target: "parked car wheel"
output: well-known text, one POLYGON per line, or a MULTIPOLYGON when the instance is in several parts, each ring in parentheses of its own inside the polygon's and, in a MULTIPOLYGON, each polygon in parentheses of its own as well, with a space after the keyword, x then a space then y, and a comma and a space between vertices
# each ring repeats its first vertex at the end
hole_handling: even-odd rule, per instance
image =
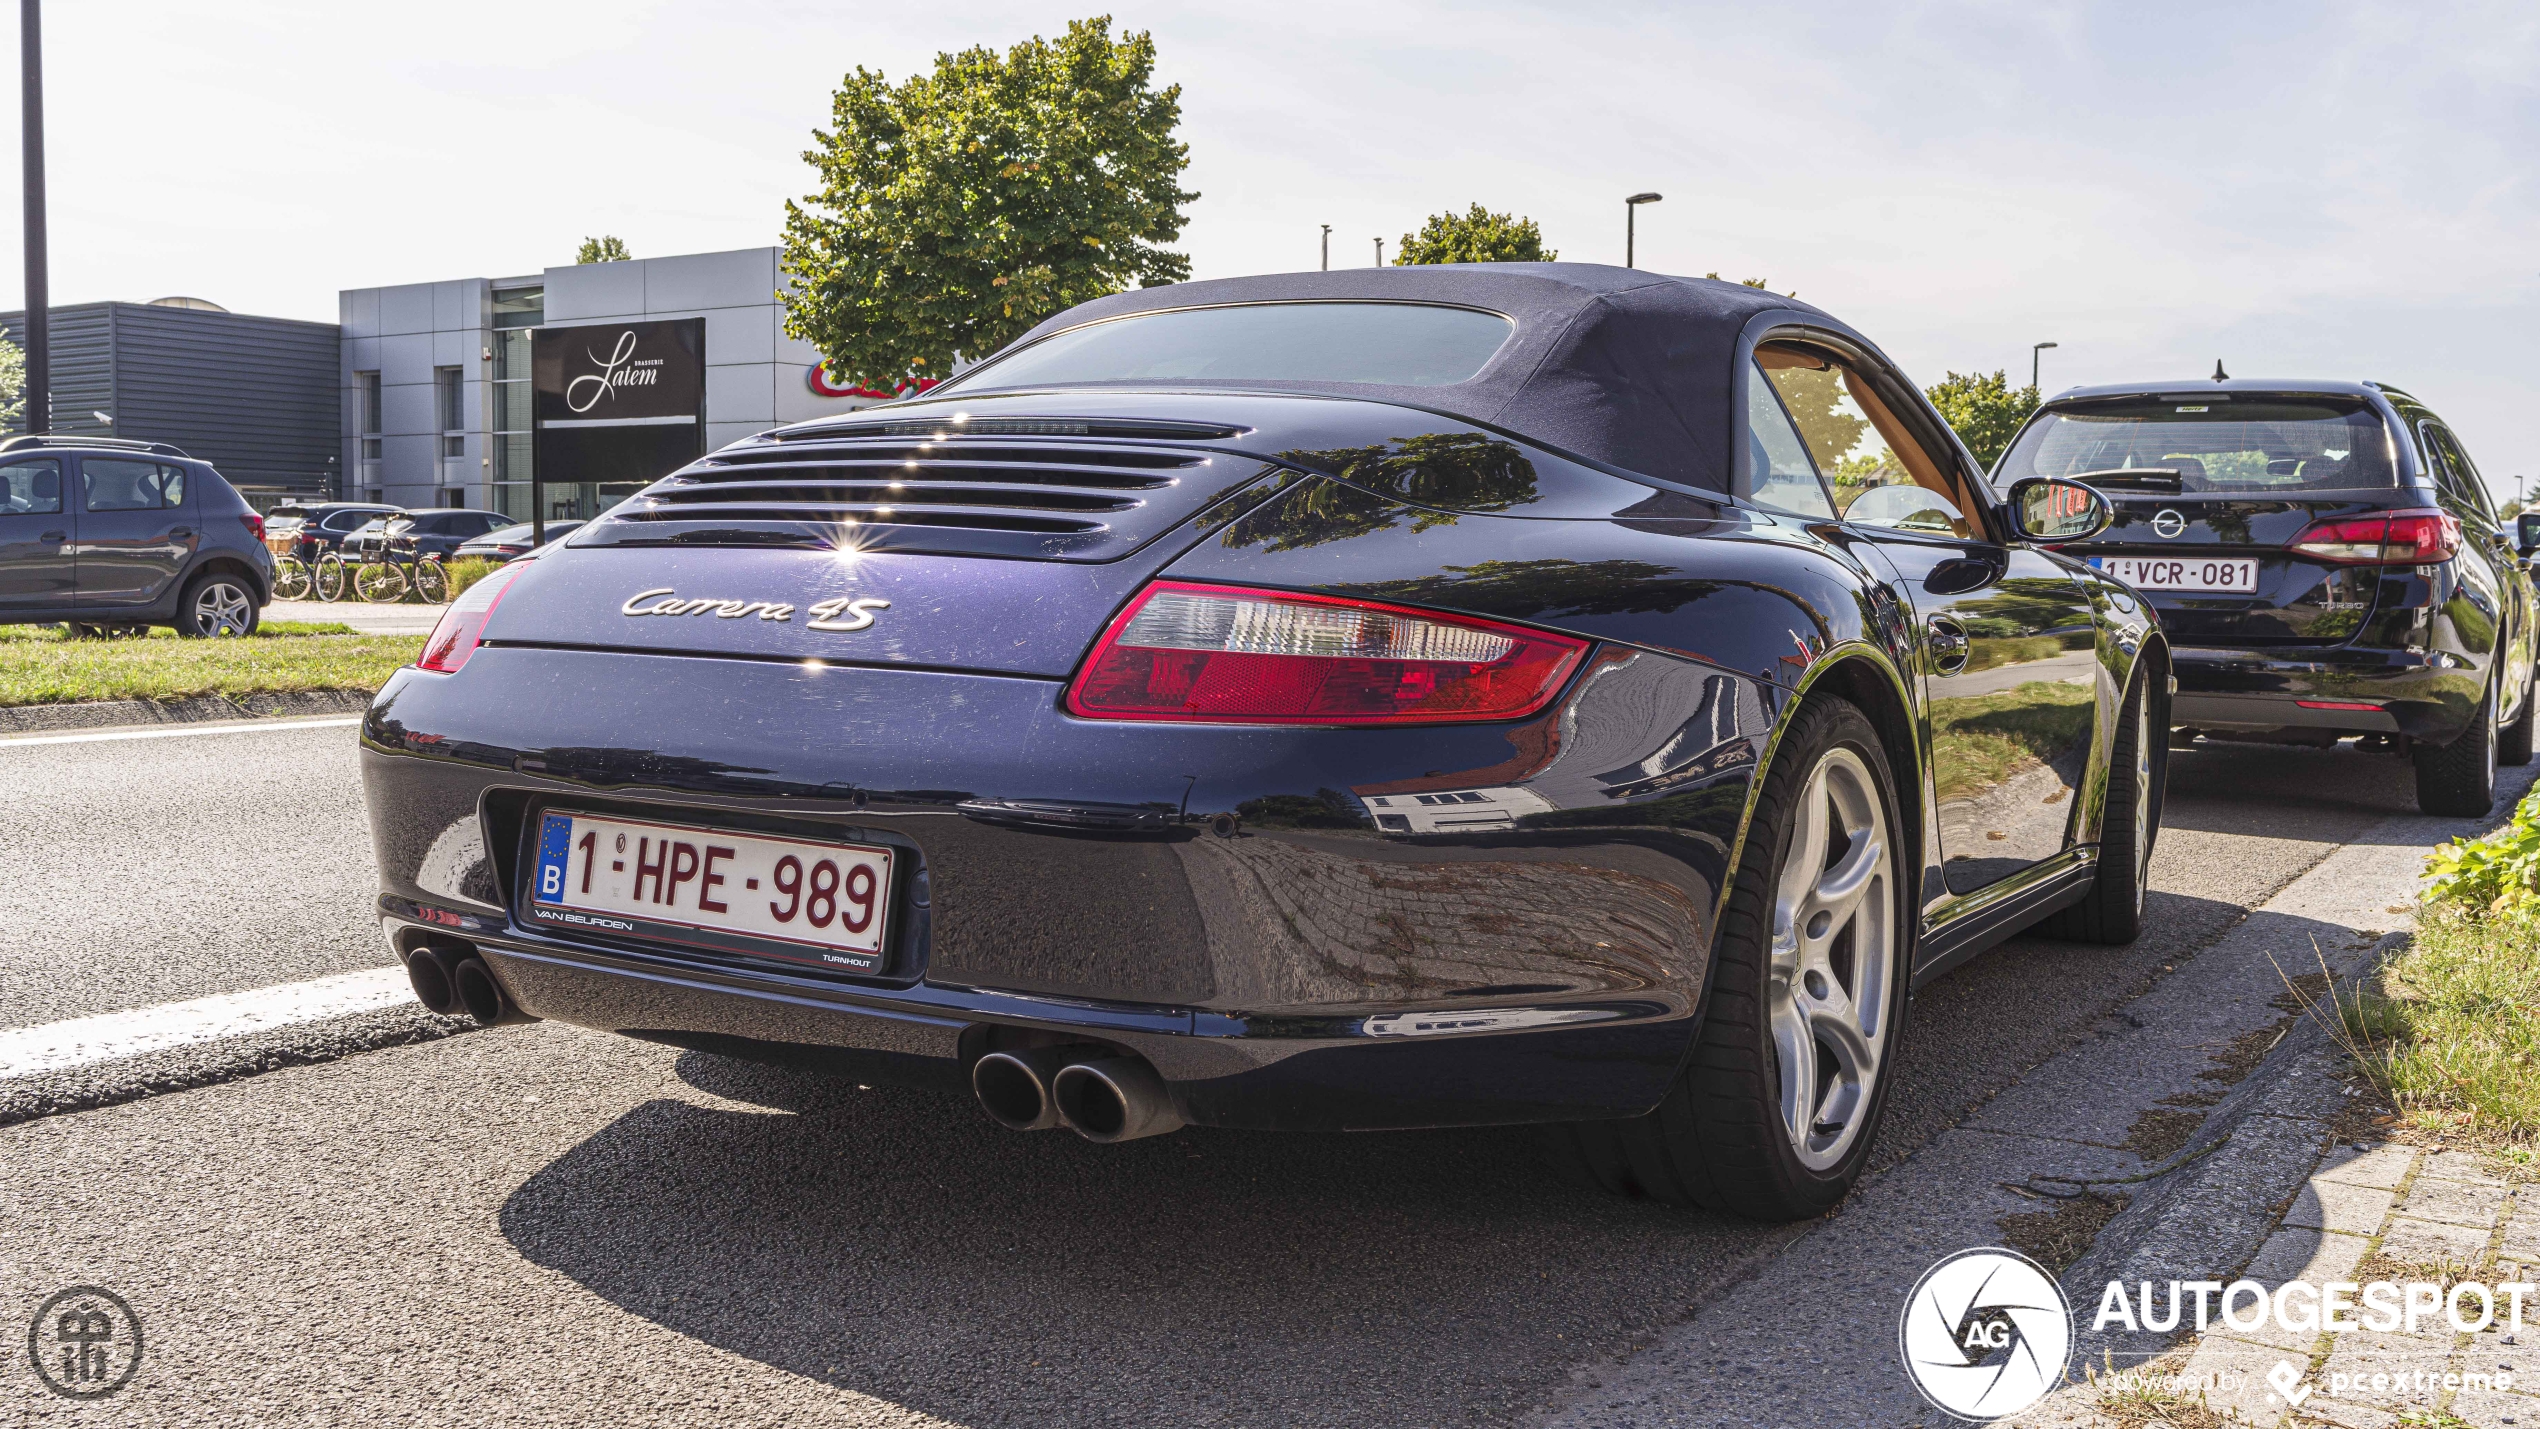
POLYGON ((2141 933, 2151 851, 2158 829, 2166 761, 2165 721, 2154 721, 2152 693, 2145 675, 2138 675, 2112 743, 2109 780, 2102 815, 2098 868, 2090 893, 2082 902, 2047 917, 2037 928, 2048 937, 2108 945, 2131 944, 2141 933))
POLYGON ((2526 685, 2518 717, 2499 734, 2497 761, 2500 765, 2523 766, 2530 763, 2534 755, 2535 722, 2540 719, 2540 680, 2526 685))
POLYGON ((2496 694, 2492 683, 2478 705, 2468 729, 2450 744, 2438 747, 2420 744, 2414 748, 2418 804, 2423 813, 2440 816, 2471 817, 2484 815, 2493 807, 2499 752, 2498 732, 2494 720, 2496 694))
POLYGON ((200 637, 247 636, 257 628, 259 613, 253 590, 244 579, 217 571, 197 575, 185 588, 178 605, 176 627, 179 636, 200 637))
POLYGON ((1896 834, 1894 780, 1873 726, 1853 704, 1830 697, 1802 710, 1784 739, 1757 804, 1755 848, 1779 851, 1770 865, 1752 858, 1740 869, 1719 928, 1705 1016, 1692 1055, 1661 1105, 1639 1118, 1558 1125, 1547 1137, 1555 1154, 1609 1190, 1782 1222, 1823 1214, 1847 1194, 1868 1155, 1902 1033, 1911 911, 1896 834))

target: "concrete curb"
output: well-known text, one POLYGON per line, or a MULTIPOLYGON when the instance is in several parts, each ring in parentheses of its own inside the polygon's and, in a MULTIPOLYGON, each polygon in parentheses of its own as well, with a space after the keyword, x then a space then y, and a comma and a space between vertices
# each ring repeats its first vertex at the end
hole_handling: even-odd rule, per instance
POLYGON ((25 733, 354 713, 367 711, 375 692, 354 690, 253 693, 236 699, 218 695, 204 695, 166 702, 142 699, 0 707, 0 734, 25 733))
MULTIPOLYGON (((2215 1108, 2181 1157, 2195 1157, 2166 1175, 2134 1187, 2134 1201, 2102 1230, 2091 1250, 2060 1277, 2077 1317, 2072 1364, 2127 1370, 2164 1352, 2183 1338, 2183 1332, 2094 1332, 2089 1328, 2101 1290, 2109 1281, 2168 1281, 2188 1267, 2227 1283, 2250 1263, 2328 1147, 2329 1124, 2347 1101, 2337 1065, 2342 1054, 2319 1017, 2302 1014, 2289 1026, 2282 1042, 2215 1108)), ((2328 958, 2341 987, 2410 941, 2407 934, 2394 932, 2357 956, 2328 958)))
POLYGON ((378 1049, 427 1042, 478 1030, 474 1022, 437 1016, 417 1005, 405 1004, 45 1073, 0 1082, 0 1127, 234 1081, 281 1068, 327 1062, 378 1049))

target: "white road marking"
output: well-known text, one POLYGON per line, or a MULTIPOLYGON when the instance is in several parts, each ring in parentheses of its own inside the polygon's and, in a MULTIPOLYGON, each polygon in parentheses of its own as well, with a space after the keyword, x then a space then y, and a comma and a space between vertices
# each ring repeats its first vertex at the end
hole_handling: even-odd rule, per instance
POLYGON ((414 996, 403 967, 389 966, 282 985, 0 1032, 0 1082, 12 1079, 411 1002, 414 996))
POLYGON ((283 729, 309 729, 359 725, 363 716, 341 716, 263 720, 235 723, 217 723, 80 733, 0 736, 0 747, 42 745, 224 734, 283 729))

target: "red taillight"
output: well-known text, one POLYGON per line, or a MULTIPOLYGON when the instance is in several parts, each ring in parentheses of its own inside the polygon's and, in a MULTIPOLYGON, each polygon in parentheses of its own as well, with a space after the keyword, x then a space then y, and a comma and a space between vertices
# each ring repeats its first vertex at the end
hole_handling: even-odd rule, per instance
POLYGON ((2291 549, 2321 560, 2344 564, 2436 564, 2451 558, 2460 550, 2460 526, 2451 514, 2435 509, 2410 509, 2313 523, 2291 543, 2291 549))
POLYGON ((1111 624, 1069 691, 1069 711, 1089 718, 1273 724, 1357 724, 1503 720, 1531 715, 1547 704, 1582 657, 1587 641, 1489 621, 1357 600, 1161 581, 1140 594, 1111 624))
POLYGON ((252 540, 261 543, 265 540, 266 529, 264 519, 261 515, 250 512, 238 517, 247 530, 252 540))
POLYGON ((2360 711, 2383 712, 2385 707, 2379 703, 2347 701, 2302 700, 2298 698, 2295 705, 2307 709, 2341 711, 2360 711))
POLYGON ((455 674, 478 646, 487 621, 506 588, 528 567, 521 564, 505 565, 467 588, 441 618, 429 636, 416 663, 419 669, 455 674))

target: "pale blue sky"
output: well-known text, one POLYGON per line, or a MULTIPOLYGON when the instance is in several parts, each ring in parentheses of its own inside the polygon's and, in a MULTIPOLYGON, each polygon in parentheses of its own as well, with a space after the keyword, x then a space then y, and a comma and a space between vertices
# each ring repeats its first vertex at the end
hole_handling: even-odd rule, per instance
MULTIPOLYGON (((2453 419, 2501 496, 2540 463, 2529 334, 2540 311, 2540 208, 2530 172, 2540 121, 2540 7, 2521 5, 1797 4, 1729 7, 1362 4, 1117 5, 1117 22, 1156 33, 1163 79, 1182 83, 1195 204, 1185 244, 1199 277, 1313 267, 1320 223, 1332 223, 1335 264, 1362 264, 1431 211, 1477 201, 1535 216, 1566 259, 1620 261, 1623 193, 1655 188, 1667 198, 1641 215, 1643 267, 1769 278, 1861 326, 1926 383, 1950 368, 2025 371, 2031 342, 2050 339, 2045 385, 2210 374, 2367 376, 2409 388, 2453 419)), ((839 74, 859 63, 900 77, 942 49, 1054 32, 1086 8, 981 1, 942 7, 661 3, 57 4, 48 40, 55 301, 194 293, 242 310, 331 320, 338 287, 531 270, 567 259, 584 233, 616 232, 641 256, 767 244, 810 173, 798 158, 839 74)), ((0 302, 17 303, 17 225, 0 232, 0 302)), ((0 193, 14 191, 16 143, 0 148, 0 193)))

